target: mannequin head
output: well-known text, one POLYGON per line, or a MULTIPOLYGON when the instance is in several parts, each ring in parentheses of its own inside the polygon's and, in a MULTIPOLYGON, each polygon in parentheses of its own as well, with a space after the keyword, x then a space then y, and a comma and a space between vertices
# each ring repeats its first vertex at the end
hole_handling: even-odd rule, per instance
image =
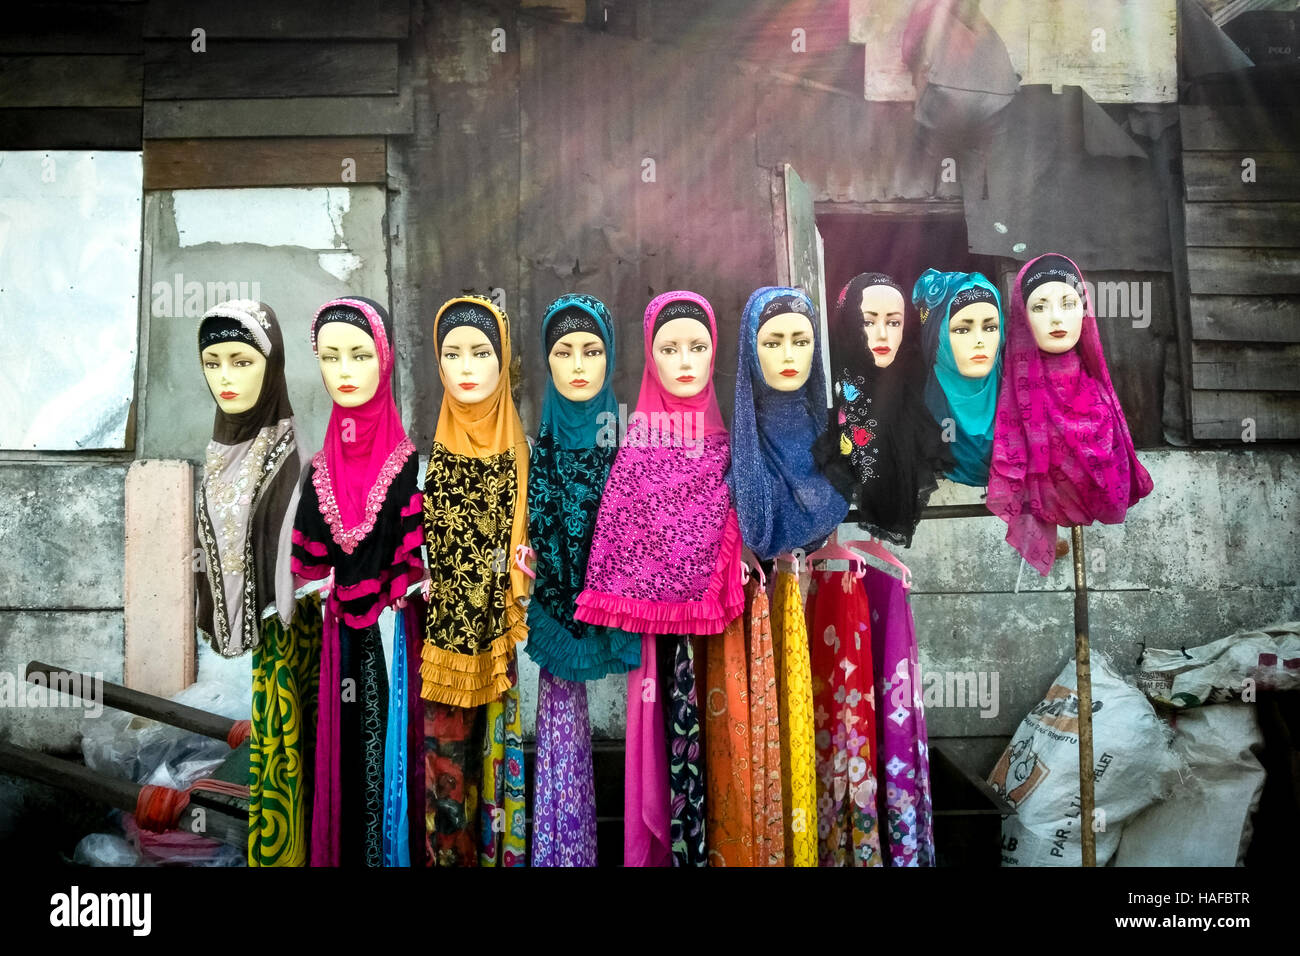
POLYGON ((1035 286, 1026 297, 1026 312, 1035 341, 1041 351, 1054 354, 1067 352, 1074 348, 1080 338, 1084 313, 1084 300, 1074 285, 1063 281, 1048 281, 1035 286))
POLYGON ((661 384, 669 394, 679 398, 690 398, 702 392, 710 382, 710 373, 713 350, 713 343, 708 326, 694 318, 683 317, 670 319, 659 327, 652 340, 652 354, 661 384))
POLYGON ((764 380, 769 387, 778 391, 797 391, 808 381, 811 372, 814 350, 814 334, 811 320, 804 314, 788 312, 769 318, 760 325, 757 334, 757 357, 764 380))
POLYGON ((966 305, 951 314, 948 331, 950 347, 959 374, 967 378, 986 378, 995 366, 1001 335, 999 310, 993 302, 982 301, 966 305))
POLYGON ((548 356, 551 375, 557 392, 564 398, 573 401, 587 401, 599 392, 605 382, 607 361, 605 343, 598 335, 589 331, 575 331, 560 337, 553 345, 548 356))
POLYGON ((342 407, 357 407, 366 403, 377 393, 380 379, 380 370, 374 339, 357 326, 346 322, 330 321, 322 324, 317 334, 317 355, 323 381, 333 401, 342 407))
POLYGON ((456 400, 465 404, 478 404, 494 393, 501 377, 500 361, 496 351, 485 332, 473 325, 459 325, 450 329, 443 338, 440 348, 440 372, 444 387, 449 390, 456 400))
POLYGON ((232 340, 227 342, 213 343, 201 351, 201 360, 208 385, 220 409, 227 414, 238 414, 252 409, 260 396, 267 365, 265 356, 244 341, 232 340))
POLYGON ((904 316, 904 297, 898 289, 883 285, 871 285, 863 289, 860 306, 863 320, 866 345, 872 355, 876 367, 885 368, 892 364, 902 343, 904 316))

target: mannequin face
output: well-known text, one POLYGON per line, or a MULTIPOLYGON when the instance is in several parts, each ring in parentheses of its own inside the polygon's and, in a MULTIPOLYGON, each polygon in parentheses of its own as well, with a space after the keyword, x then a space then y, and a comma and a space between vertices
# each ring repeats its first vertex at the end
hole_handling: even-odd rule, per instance
POLYGON ((808 381, 812 366, 814 341, 812 324, 807 316, 797 313, 786 313, 772 318, 760 325, 757 337, 757 356, 764 380, 769 387, 779 391, 796 391, 808 381))
POLYGON ((477 404, 493 394, 500 379, 500 364, 497 354, 484 332, 472 326, 458 326, 446 334, 440 353, 440 368, 444 386, 459 401, 466 404, 477 404))
POLYGON ((708 327, 697 320, 689 318, 677 318, 664 323, 652 340, 652 353, 660 381, 668 393, 676 397, 687 398, 697 395, 708 385, 713 346, 708 327))
POLYGON ((210 389, 220 409, 227 414, 235 414, 247 411, 253 407, 259 398, 266 369, 266 358, 254 348, 242 342, 232 341, 210 346, 202 351, 201 358, 205 376, 210 389))
POLYGON ((861 307, 868 349, 872 352, 875 365, 880 368, 888 367, 893 362, 902 341, 904 316, 904 301, 901 292, 888 286, 868 286, 862 293, 861 307))
POLYGON ((949 324, 950 344, 959 375, 969 378, 985 378, 992 370, 997 354, 1001 335, 999 313, 995 305, 988 302, 980 302, 963 307, 952 314, 949 324))
POLYGON ((551 375, 557 391, 562 397, 574 401, 587 401, 598 393, 605 381, 607 362, 607 357, 604 343, 600 337, 590 332, 581 331, 567 334, 556 341, 548 357, 551 375))
POLYGON ((1027 314, 1035 342, 1042 351, 1054 354, 1064 353, 1074 348, 1080 338, 1084 311, 1083 299, 1073 285, 1060 281, 1050 281, 1036 287, 1031 293, 1027 301, 1027 314))
POLYGON ((379 364, 374 341, 366 332, 346 322, 326 322, 319 330, 317 336, 318 361, 326 388, 334 402, 343 407, 357 407, 369 401, 378 391, 380 376, 379 364))

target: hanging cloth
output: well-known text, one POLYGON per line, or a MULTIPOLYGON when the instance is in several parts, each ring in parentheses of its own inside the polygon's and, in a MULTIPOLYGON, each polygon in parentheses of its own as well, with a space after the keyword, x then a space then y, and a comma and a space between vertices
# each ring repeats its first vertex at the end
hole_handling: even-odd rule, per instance
POLYGON ((883 820, 881 849, 889 866, 934 866, 933 817, 929 771, 928 743, 914 623, 903 582, 891 575, 868 566, 863 582, 869 608, 872 655, 875 666, 875 703, 880 714, 877 780, 883 784, 879 801, 879 819, 883 820))
POLYGON ((651 633, 642 638, 641 665, 628 672, 628 702, 625 762, 624 803, 624 867, 665 867, 673 864, 669 817, 669 788, 664 699, 666 693, 660 681, 656 637, 651 633))
POLYGON ((674 397, 661 383, 651 350, 657 321, 665 310, 680 309, 704 314, 711 339, 717 344, 717 325, 710 304, 695 292, 675 291, 657 296, 647 307, 643 321, 645 364, 639 398, 601 500, 583 592, 577 597, 576 619, 638 633, 719 635, 744 608, 740 572, 741 536, 725 478, 730 459, 728 434, 717 405, 710 362, 708 386, 691 398, 674 397))
POLYGON ((922 324, 922 347, 929 370, 924 393, 926 407, 942 430, 945 420, 953 422, 953 440, 950 444, 955 466, 946 473, 948 478, 963 484, 979 487, 987 485, 1006 333, 999 293, 995 286, 980 273, 942 272, 929 268, 915 283, 911 296, 922 324), (988 375, 983 378, 967 378, 958 371, 950 340, 949 324, 953 314, 972 302, 990 300, 998 311, 999 340, 988 375))
POLYGON ((779 686, 782 798, 785 809, 784 828, 786 864, 795 867, 816 867, 817 861, 816 765, 814 713, 808 635, 798 576, 790 571, 780 571, 777 578, 772 613, 779 627, 777 671, 779 686))
POLYGON ((669 826, 673 866, 706 866, 708 862, 704 803, 705 793, 701 723, 696 688, 695 657, 691 636, 664 637, 658 643, 660 685, 669 688, 666 711, 668 748, 669 826))
POLYGON ((509 673, 516 644, 527 636, 525 604, 531 580, 515 561, 520 549, 527 547, 527 442, 511 394, 511 347, 509 317, 487 297, 468 295, 451 298, 437 311, 433 336, 438 343, 454 325, 479 324, 498 347, 500 375, 494 392, 478 403, 459 402, 450 383, 443 380, 444 392, 424 485, 424 522, 431 581, 422 658, 422 699, 469 708, 496 700, 514 685, 509 673))
POLYGON ((901 343, 888 367, 877 368, 868 348, 861 309, 862 291, 873 286, 888 286, 903 293, 892 278, 875 272, 856 276, 839 293, 829 329, 832 365, 836 372, 833 428, 817 443, 813 453, 829 478, 846 497, 854 494, 859 512, 859 524, 873 535, 898 545, 909 546, 921 514, 937 484, 937 477, 954 465, 940 431, 924 404, 925 369, 921 354, 919 324, 905 304, 901 343))
POLYGON ((753 858, 755 866, 782 867, 785 862, 782 784, 782 751, 778 702, 779 693, 770 622, 770 607, 766 590, 752 578, 747 588, 748 612, 745 618, 748 650, 750 753, 751 757, 753 858))
POLYGON ((721 639, 706 641, 703 697, 706 794, 706 833, 709 864, 717 866, 754 866, 754 823, 751 751, 748 657, 745 636, 746 619, 743 615, 729 624, 721 639))
POLYGON ((531 865, 535 867, 593 867, 597 865, 597 835, 594 775, 586 683, 557 678, 541 667, 539 677, 536 731, 536 771, 534 797, 531 865))
POLYGON ((1018 275, 1013 289, 1006 359, 990 468, 988 508, 1007 524, 1006 540, 1044 577, 1055 560, 1056 528, 1077 525, 1123 523, 1128 509, 1153 490, 1151 478, 1137 458, 1124 414, 1114 391, 1103 354, 1093 309, 1079 267, 1065 256, 1049 254, 1027 262, 1018 275), (1068 281, 1079 289, 1084 305, 1081 335, 1075 347, 1059 355, 1040 351, 1034 339, 1026 307, 1026 277, 1040 281, 1068 281))
POLYGON ((816 549, 844 519, 849 504, 823 475, 810 450, 827 427, 826 389, 817 310, 804 290, 787 287, 763 287, 752 293, 742 314, 739 338, 739 355, 731 436, 731 465, 727 475, 744 542, 762 561, 797 548, 816 549), (768 386, 759 363, 758 339, 764 322, 789 312, 808 316, 814 332, 810 376, 802 387, 788 393, 768 386))
POLYGON ((813 691, 815 708, 819 852, 820 866, 882 866, 877 814, 876 741, 876 715, 869 610, 865 591, 850 571, 818 571, 812 573, 806 616, 809 624, 813 691))

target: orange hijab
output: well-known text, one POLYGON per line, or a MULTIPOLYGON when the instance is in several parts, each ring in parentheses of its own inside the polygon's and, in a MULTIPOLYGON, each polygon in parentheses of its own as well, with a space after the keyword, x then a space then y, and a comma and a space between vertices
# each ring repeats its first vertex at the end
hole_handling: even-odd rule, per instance
MULTIPOLYGON (((469 404, 456 400, 454 387, 445 380, 440 361, 438 367, 444 390, 434 440, 453 454, 485 459, 514 448, 517 485, 512 520, 509 555, 510 583, 506 614, 507 630, 493 644, 490 657, 497 662, 526 637, 526 601, 531 591, 531 579, 515 561, 519 546, 528 546, 527 473, 529 454, 526 436, 511 394, 511 341, 508 315, 488 298, 476 295, 462 295, 450 299, 441 306, 434 321, 434 340, 438 339, 439 324, 449 309, 458 304, 472 304, 488 310, 496 318, 499 343, 500 377, 493 393, 480 402, 469 404)), ((428 646, 426 641, 425 660, 429 663, 463 672, 464 668, 441 655, 455 656, 450 652, 428 646)), ((506 682, 490 696, 495 697, 510 684, 506 682)), ((504 682, 504 673, 497 673, 497 684, 504 682)))

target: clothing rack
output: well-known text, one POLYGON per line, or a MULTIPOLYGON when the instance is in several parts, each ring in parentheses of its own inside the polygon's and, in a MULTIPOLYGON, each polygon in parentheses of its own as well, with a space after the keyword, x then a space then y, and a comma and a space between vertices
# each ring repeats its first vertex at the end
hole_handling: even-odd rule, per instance
MULTIPOLYGON (((1093 767, 1092 705, 1090 667, 1090 646, 1085 558, 1082 528, 1074 525, 1070 529, 1074 571, 1074 617, 1075 631, 1074 646, 1078 707, 1080 810, 1080 830, 1082 866, 1096 867, 1096 840, 1093 822, 1095 810, 1095 781, 1093 767)), ((921 520, 981 517, 992 516, 984 503, 928 506, 922 510, 921 520)), ((844 519, 844 523, 857 523, 859 516, 858 510, 852 507, 844 519)))

